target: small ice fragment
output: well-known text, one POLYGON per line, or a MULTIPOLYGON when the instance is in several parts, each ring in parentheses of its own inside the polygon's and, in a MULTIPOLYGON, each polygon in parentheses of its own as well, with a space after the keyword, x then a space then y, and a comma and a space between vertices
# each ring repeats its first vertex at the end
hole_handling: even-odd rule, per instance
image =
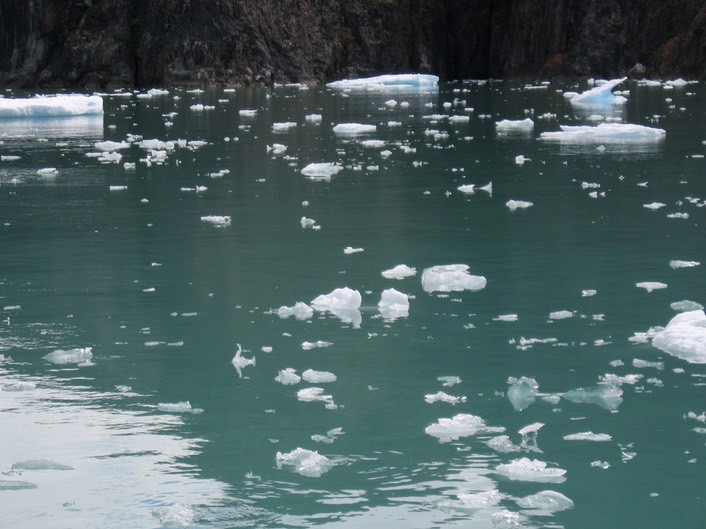
POLYGON ((305 121, 312 124, 317 124, 321 123, 322 119, 322 115, 320 114, 307 114, 305 117, 305 121))
POLYGON ((303 476, 310 477, 319 477, 330 470, 334 465, 333 461, 317 452, 297 447, 299 448, 287 453, 276 452, 276 463, 278 468, 285 466, 292 467, 295 472, 303 476))
POLYGON ((508 207, 511 211, 515 211, 517 209, 525 209, 530 207, 534 205, 533 202, 528 201, 518 200, 511 199, 506 202, 506 207, 508 207))
POLYGON ((227 227, 231 225, 231 216, 224 216, 210 215, 208 216, 202 216, 201 219, 202 222, 205 222, 210 224, 217 228, 227 227))
POLYGON ((272 128, 273 132, 277 133, 286 132, 296 127, 298 123, 292 122, 281 122, 279 123, 273 123, 272 128))
POLYGON ((698 310, 703 310, 704 306, 697 302, 689 300, 681 300, 683 301, 674 302, 670 304, 670 308, 676 311, 683 312, 698 310))
POLYGON ((343 288, 338 288, 327 294, 320 295, 311 301, 311 305, 314 310, 322 312, 328 311, 346 323, 352 323, 357 327, 361 321, 361 315, 359 310, 362 300, 360 293, 356 290, 345 287, 343 288))
POLYGON ((348 255, 350 254, 363 252, 365 250, 362 248, 356 248, 349 246, 343 249, 344 253, 344 254, 348 255))
POLYGON ((297 302, 294 306, 290 307, 285 306, 281 306, 277 311, 278 316, 283 319, 293 316, 298 320, 304 320, 309 319, 313 317, 314 310, 310 306, 305 303, 301 302, 297 302))
POLYGON ((317 371, 310 369, 308 369, 302 373, 302 379, 310 383, 331 383, 336 381, 337 377, 334 373, 323 371, 317 371))
POLYGON ((416 275, 416 269, 403 264, 401 264, 396 266, 391 269, 386 270, 381 273, 383 277, 390 279, 396 279, 400 280, 408 277, 416 275))
POLYGON ((343 166, 337 163, 329 162, 323 162, 319 163, 310 163, 301 170, 301 174, 311 179, 318 180, 330 180, 332 176, 343 170, 343 166))
POLYGON ((242 378, 242 369, 250 365, 255 366, 256 364, 256 359, 254 356, 248 359, 242 356, 242 348, 240 344, 237 344, 237 350, 235 355, 232 360, 232 363, 236 370, 240 378, 242 378))
POLYGON ((541 511, 544 513, 553 513, 573 508, 574 502, 564 495, 558 492, 550 490, 545 490, 538 493, 521 498, 517 500, 518 505, 523 508, 541 511))
POLYGON ((462 185, 457 188, 460 192, 467 194, 474 194, 475 192, 474 187, 475 189, 475 184, 465 184, 467 185, 462 185))
POLYGON ((441 391, 434 394, 427 394, 424 398, 427 403, 445 402, 454 405, 468 401, 466 396, 453 396, 441 391))
POLYGON ((370 133, 376 132, 377 129, 376 125, 353 123, 342 123, 333 127, 333 133, 341 135, 354 135, 370 133))
POLYGON ((612 436, 608 434, 595 433, 588 431, 578 433, 565 435, 563 439, 567 441, 583 441, 602 442, 606 442, 612 440, 612 436))
POLYGON ((539 386, 536 379, 522 376, 518 379, 511 377, 507 380, 510 386, 507 392, 507 395, 513 407, 516 411, 521 411, 525 409, 535 402, 539 386))
POLYGON ((532 161, 528 158, 527 158, 523 155, 517 155, 515 158, 515 163, 520 166, 525 165, 523 164, 527 161, 532 161))
POLYGON ((461 378, 457 376, 440 376, 436 378, 440 382, 442 382, 442 385, 446 387, 450 387, 454 385, 462 383, 461 382, 461 378))
MULTIPOLYGON (((58 174, 58 170, 56 168, 52 167, 47 167, 49 168, 44 168, 40 169, 37 171, 37 175, 47 177, 54 176, 58 174)), ((0 98, 0 102, 2 102, 2 98, 0 98)))
POLYGON ((199 408, 193 408, 189 401, 179 401, 181 402, 169 403, 158 403, 157 408, 159 411, 171 413, 187 413, 198 414, 203 412, 203 409, 199 408))
POLYGON ((477 416, 469 414, 458 414, 451 418, 441 418, 435 423, 425 428, 425 433, 438 438, 441 443, 457 440, 462 437, 472 436, 479 432, 484 433, 491 431, 496 431, 498 429, 488 428, 483 419, 477 416))
POLYGON ((124 185, 113 185, 109 186, 109 191, 120 191, 127 190, 128 188, 128 186, 124 185))
POLYGON ((280 370, 278 376, 274 380, 284 385, 292 385, 297 384, 301 381, 301 377, 296 374, 296 370, 292 368, 287 368, 283 370, 280 370))
POLYGON ((493 450, 500 453, 509 453, 518 452, 523 449, 519 446, 514 444, 506 434, 501 436, 497 436, 490 439, 486 442, 487 446, 493 450))
POLYGON ((304 402, 310 402, 321 401, 329 404, 333 404, 333 399, 332 395, 328 395, 324 393, 324 389, 317 387, 310 387, 298 391, 297 396, 298 400, 304 402))
POLYGON ((522 120, 509 120, 505 119, 500 121, 495 124, 497 131, 502 132, 513 132, 511 131, 527 132, 532 131, 534 127, 534 123, 532 119, 528 118, 522 120))
POLYGON ((300 220, 300 225, 301 223, 302 228, 312 228, 316 225, 316 221, 313 219, 302 216, 300 220))
POLYGON ((454 264, 450 265, 439 265, 427 268, 423 272, 421 281, 423 289, 427 292, 442 292, 461 291, 465 290, 474 291, 482 290, 486 286, 487 282, 486 278, 482 276, 474 276, 469 273, 469 266, 464 264, 454 264))
POLYGON ((589 289, 585 290, 582 290, 582 297, 588 297, 595 296, 597 293, 597 291, 593 289, 589 289))
POLYGON ((646 282, 640 282, 636 283, 636 287, 645 289, 649 293, 655 290, 668 288, 667 284, 660 282, 654 282, 648 281, 646 282))
POLYGON ((672 269, 685 268, 700 266, 701 262, 696 261, 671 260, 669 265, 672 269))
POLYGON ((256 116, 258 110, 254 109, 240 109, 238 114, 242 117, 252 117, 256 116))
POLYGON ((570 311, 566 310, 562 310, 560 311, 550 312, 549 317, 552 320, 559 320, 563 319, 572 318, 574 315, 574 313, 570 311))
POLYGON ((282 144, 276 143, 275 143, 271 146, 267 145, 266 149, 268 153, 272 153, 273 155, 277 155, 284 154, 287 150, 287 146, 282 144))
POLYGON ((637 368, 653 368, 659 370, 664 370, 664 362, 658 361, 649 361, 637 358, 633 358, 632 365, 637 368))
POLYGON ((104 151, 113 151, 125 149, 130 148, 132 144, 125 141, 121 142, 109 141, 104 141, 100 142, 96 142, 94 145, 95 148, 104 151))
POLYGON ((653 203, 643 204, 643 207, 653 210, 657 210, 663 207, 666 207, 666 204, 659 202, 651 202, 653 203))
POLYGON ((564 476, 566 470, 559 468, 552 468, 547 466, 547 463, 539 460, 526 458, 522 458, 511 461, 510 463, 498 465, 495 470, 499 474, 503 475, 512 480, 516 480, 538 482, 551 482, 560 483, 566 480, 564 476))
POLYGON ((579 388, 565 392, 562 396, 565 399, 575 403, 586 403, 595 404, 607 410, 616 410, 623 401, 622 397, 623 391, 621 388, 611 384, 607 384, 586 388, 579 388))
POLYGON ((518 320, 518 315, 516 314, 502 314, 504 315, 499 315, 492 319, 494 321, 513 322, 518 320))
POLYGON ((401 91, 438 90, 439 77, 427 74, 386 74, 377 76, 364 78, 337 80, 333 82, 327 83, 327 87, 338 89, 347 90, 384 91, 394 90, 401 91))
POLYGON ((43 359, 55 364, 64 365, 62 364, 80 363, 89 362, 93 359, 92 348, 90 347, 83 348, 78 348, 67 350, 56 350, 44 356, 43 359))

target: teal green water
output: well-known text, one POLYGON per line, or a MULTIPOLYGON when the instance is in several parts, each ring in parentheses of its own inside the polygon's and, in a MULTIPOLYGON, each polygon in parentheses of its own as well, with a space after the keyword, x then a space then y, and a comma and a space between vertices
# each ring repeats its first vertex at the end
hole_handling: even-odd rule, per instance
POLYGON ((588 111, 573 109, 559 90, 584 90, 585 86, 546 85, 537 89, 503 82, 446 84, 433 93, 350 93, 290 86, 197 93, 174 89, 165 95, 104 94, 104 117, 0 122, 0 471, 0 524, 2 528, 239 527, 545 528, 705 527, 705 451, 706 367, 668 355, 635 335, 669 323, 677 301, 704 302, 704 266, 673 268, 670 260, 704 261, 704 84, 671 87, 626 83, 627 103, 588 111), (643 143, 557 144, 539 138, 563 124, 597 124, 592 115, 666 129, 664 141, 643 143), (352 321, 318 310, 309 319, 283 318, 276 311, 344 287, 359 291, 363 300, 352 321), (478 291, 426 292, 420 279, 425 268, 462 263, 488 283, 478 291), (409 311, 395 319, 382 317, 377 304, 388 287, 409 295, 409 311), (286 368, 334 373, 336 381, 286 385, 274 380, 286 368), (534 379, 539 386, 518 412, 508 396, 509 377, 534 379), (118 163, 100 163, 96 142, 129 140, 118 163), (577 402, 565 398, 578 388, 617 392, 618 400, 577 402), (495 122, 531 117, 536 125, 530 133, 498 134, 495 122), (309 163, 339 163, 331 179, 313 180, 300 173, 309 163), (91 347, 92 360, 53 363, 46 354, 91 347), (375 124, 375 133, 337 136, 331 128, 340 123, 375 124), (139 137, 178 142, 161 155, 139 146, 139 137), (504 467, 524 458, 546 468, 509 476, 504 467), (400 263, 416 269, 416 275, 398 280, 381 276, 400 263), (330 402, 299 400, 298 391, 321 387, 330 402), (237 372, 232 362, 238 346, 256 361, 237 372), (604 441, 564 438, 582 432, 604 434, 604 441), (201 218, 230 216, 230 225, 221 228, 201 218), (441 390, 460 402, 426 402, 441 390), (467 414, 483 419, 483 426, 461 428, 467 414), (635 284, 657 281, 668 286, 649 292, 635 284), (531 208, 510 210, 508 200, 531 201, 531 208), (302 228, 301 217, 313 219, 320 229, 302 228), (449 422, 448 439, 431 434, 449 422), (287 146, 284 153, 267 152, 275 143, 287 146), (473 195, 457 190, 468 183, 476 186, 473 195), (535 423, 536 437, 518 431, 535 423), (444 386, 444 376, 458 377, 456 385, 444 386), (303 343, 328 342, 328 347, 303 347, 303 343), (274 123, 294 123, 278 133, 274 123), (309 459, 288 464, 300 452, 309 459))

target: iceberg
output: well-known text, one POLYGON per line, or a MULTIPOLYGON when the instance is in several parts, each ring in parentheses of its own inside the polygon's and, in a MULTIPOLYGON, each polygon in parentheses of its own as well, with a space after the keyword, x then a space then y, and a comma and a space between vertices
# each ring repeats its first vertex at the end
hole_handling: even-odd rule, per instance
POLYGON ((496 467, 496 472, 503 475, 512 480, 516 480, 538 482, 554 482, 559 483, 565 481, 564 475, 566 470, 559 468, 551 468, 547 466, 547 463, 536 459, 532 460, 528 458, 521 458, 512 461, 506 464, 501 464, 496 467))
POLYGON ((694 364, 706 364, 706 315, 703 310, 695 310, 681 313, 672 318, 665 328, 656 334, 651 342, 653 346, 673 356, 694 364))
POLYGON ((354 135, 370 133, 376 132, 377 128, 376 125, 365 124, 355 123, 342 123, 333 127, 333 133, 340 135, 354 135))
POLYGON ((628 78, 624 77, 619 79, 610 80, 598 86, 574 96, 569 100, 571 104, 587 106, 602 106, 616 104, 622 104, 626 102, 626 98, 622 96, 617 96, 612 93, 612 89, 626 80, 628 78))
POLYGON ((388 74, 365 78, 338 80, 333 82, 327 83, 327 87, 336 89, 349 90, 382 91, 397 90, 395 91, 425 90, 438 89, 439 78, 435 75, 421 74, 388 74))
POLYGON ((344 168, 341 165, 336 163, 323 162, 321 163, 310 163, 301 170, 301 174, 313 180, 329 180, 344 168))
POLYGON ((92 361, 93 356, 91 347, 87 347, 85 348, 78 348, 67 350, 56 350, 44 356, 43 359, 55 364, 62 365, 76 363, 78 364, 92 361))
POLYGON ((634 124, 614 123, 602 123, 596 126, 581 125, 577 126, 560 125, 561 131, 544 132, 540 134, 540 140, 555 141, 565 143, 651 143, 663 141, 667 132, 663 129, 634 124))
POLYGON ((409 302, 408 295, 400 292, 393 288, 390 288, 383 291, 381 298, 378 304, 378 308, 380 313, 385 320, 393 320, 402 317, 407 317, 409 314, 409 302))
POLYGON ((333 461, 317 452, 301 448, 298 448, 288 453, 277 452, 276 457, 276 462, 279 469, 283 466, 291 466, 295 472, 303 476, 312 477, 319 477, 335 466, 333 461))
POLYGON ((507 396, 513 407, 516 411, 521 411, 525 409, 535 402, 539 386, 537 382, 534 378, 523 377, 517 379, 511 376, 508 380, 510 386, 507 392, 507 396))
POLYGON ((310 306, 305 303, 301 302, 296 302, 294 306, 290 307, 285 306, 281 306, 277 311, 278 316, 283 319, 293 316, 298 320, 303 320, 310 319, 313 315, 313 310, 310 306))
POLYGON ((472 436, 478 433, 486 433, 490 431, 498 431, 498 428, 491 428, 487 427, 484 420, 480 417, 469 414, 458 414, 451 418, 441 418, 435 423, 425 428, 425 433, 439 439, 439 442, 444 443, 464 437, 472 436))
POLYGON ((323 371, 317 371, 310 369, 306 369, 302 374, 302 379, 310 383, 329 383, 337 381, 337 377, 334 373, 323 371))
POLYGON ((103 99, 99 96, 71 95, 58 95, 56 96, 39 96, 32 98, 17 99, 11 98, 0 98, 0 118, 37 118, 94 115, 103 114, 103 99))
POLYGON ((533 206, 533 202, 529 201, 511 199, 506 202, 506 207, 512 211, 519 209, 526 209, 533 206))
POLYGON ((425 291, 431 293, 437 291, 442 292, 461 291, 465 290, 474 291, 482 290, 488 282, 484 276, 474 276, 469 273, 469 266, 464 264, 453 264, 451 265, 439 265, 427 268, 423 271, 422 278, 422 286, 425 291))
POLYGON ((531 132, 534 127, 534 123, 532 119, 528 118, 522 120, 509 120, 505 119, 495 123, 496 131, 501 132, 531 132))
POLYGON ((381 273, 384 278, 391 279, 396 279, 400 280, 408 277, 416 275, 416 269, 403 264, 401 264, 396 266, 391 269, 386 270, 381 273))
POLYGON ((311 301, 311 306, 314 310, 322 312, 330 312, 345 323, 351 323, 356 326, 360 325, 362 317, 359 310, 362 300, 361 295, 359 291, 346 287, 342 288, 338 288, 327 294, 320 295, 311 301))
POLYGON ((250 365, 255 366, 256 364, 256 357, 246 358, 242 356, 242 348, 240 344, 237 344, 237 350, 235 355, 232 360, 232 363, 236 370, 240 378, 242 378, 242 369, 250 365))
POLYGON ((280 370, 278 376, 274 380, 284 385, 292 385, 297 384, 301 381, 301 377, 296 374, 296 370, 292 368, 287 368, 283 370, 280 370))

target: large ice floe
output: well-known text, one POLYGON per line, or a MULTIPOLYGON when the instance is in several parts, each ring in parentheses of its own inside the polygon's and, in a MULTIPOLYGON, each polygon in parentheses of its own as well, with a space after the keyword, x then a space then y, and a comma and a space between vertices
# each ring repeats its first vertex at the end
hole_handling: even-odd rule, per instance
POLYGON ((69 116, 98 115, 103 114, 103 100, 100 96, 74 95, 59 95, 55 96, 39 96, 31 98, 0 98, 0 118, 39 118, 69 116))
POLYGON ((541 140, 565 143, 653 143, 663 141, 667 132, 663 129, 634 124, 616 123, 602 123, 596 126, 584 125, 571 126, 567 125, 560 125, 561 131, 542 132, 540 136, 541 140))
POLYGON ((695 310, 681 313, 672 318, 665 328, 656 334, 652 341, 653 345, 664 352, 693 364, 706 364, 706 314, 701 310, 695 310))
POLYGON ((383 91, 411 91, 437 89, 439 80, 438 76, 423 74, 388 74, 373 77, 353 79, 340 80, 328 83, 327 86, 331 88, 346 90, 383 91))
POLYGON ((439 265, 427 268, 423 272, 421 281, 423 289, 427 292, 442 292, 461 291, 465 290, 474 291, 482 290, 488 282, 484 276, 477 276, 469 274, 469 266, 464 264, 452 264, 450 265, 439 265))

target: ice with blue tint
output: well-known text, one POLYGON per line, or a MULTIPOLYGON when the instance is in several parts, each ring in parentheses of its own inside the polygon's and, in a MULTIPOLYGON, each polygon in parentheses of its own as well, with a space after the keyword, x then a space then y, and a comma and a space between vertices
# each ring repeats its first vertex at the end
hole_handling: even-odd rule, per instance
POLYGON ((628 78, 621 78, 608 81, 591 89, 574 96, 569 100, 571 104, 575 105, 592 106, 603 106, 617 104, 622 104, 626 102, 626 98, 612 93, 613 88, 626 80, 628 78))
POLYGON ((514 377, 510 377, 508 380, 509 387, 507 392, 507 396, 513 407, 516 411, 521 411, 525 409, 535 402, 538 392, 539 385, 535 379, 523 376, 518 379, 514 377))
POLYGON ((656 334, 652 341, 653 346, 673 356, 694 364, 706 364, 706 315, 703 310, 695 310, 681 313, 672 318, 665 328, 656 334))
POLYGON ((424 74, 387 74, 366 78, 348 79, 331 82, 326 85, 331 88, 346 90, 385 91, 394 90, 398 91, 417 90, 434 90, 438 89, 439 76, 424 74))
POLYGON ((616 123, 602 123, 596 126, 582 125, 560 125, 561 131, 542 132, 540 136, 541 140, 565 143, 652 143, 663 141, 667 132, 663 129, 634 124, 616 123))
POLYGON ((58 95, 54 96, 39 96, 31 98, 0 98, 0 118, 37 118, 92 115, 98 115, 103 114, 103 99, 99 96, 73 95, 58 95))
POLYGON ((611 384, 606 384, 585 388, 578 388, 566 392, 561 396, 567 400, 576 403, 581 403, 594 404, 611 411, 617 410, 623 400, 623 390, 618 386, 611 384))

